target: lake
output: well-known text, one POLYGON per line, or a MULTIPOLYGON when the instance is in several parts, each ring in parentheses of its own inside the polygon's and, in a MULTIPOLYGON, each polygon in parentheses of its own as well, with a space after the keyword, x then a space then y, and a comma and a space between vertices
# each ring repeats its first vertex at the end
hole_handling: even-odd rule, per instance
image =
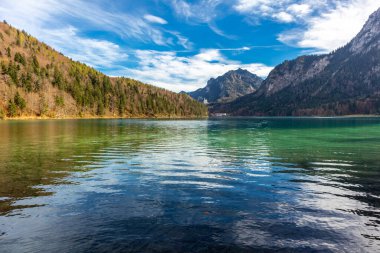
POLYGON ((241 118, 237 119, 183 120, 58 120, 34 121, 0 121, 0 252, 271 252, 380 252, 380 118, 241 118))

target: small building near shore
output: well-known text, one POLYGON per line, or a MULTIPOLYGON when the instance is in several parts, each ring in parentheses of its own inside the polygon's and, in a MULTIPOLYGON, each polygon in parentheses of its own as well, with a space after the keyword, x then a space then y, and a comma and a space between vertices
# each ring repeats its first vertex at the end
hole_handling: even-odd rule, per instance
POLYGON ((214 113, 212 114, 211 115, 211 116, 216 117, 225 117, 229 115, 226 113, 214 113))

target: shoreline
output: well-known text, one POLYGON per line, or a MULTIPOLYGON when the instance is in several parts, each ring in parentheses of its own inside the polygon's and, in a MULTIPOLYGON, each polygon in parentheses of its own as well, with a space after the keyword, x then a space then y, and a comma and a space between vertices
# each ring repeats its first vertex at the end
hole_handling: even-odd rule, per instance
POLYGON ((252 118, 261 119, 259 118, 266 119, 270 118, 277 119, 282 119, 280 118, 288 119, 292 118, 297 119, 309 118, 318 119, 323 119, 346 118, 380 118, 380 115, 372 115, 374 114, 368 115, 359 114, 357 115, 353 115, 331 116, 218 116, 203 116, 199 117, 195 116, 182 117, 164 116, 154 116, 156 117, 142 116, 121 117, 119 116, 105 116, 101 117, 95 116, 71 117, 52 117, 30 116, 25 116, 10 118, 8 117, 0 119, 0 121, 23 121, 36 120, 40 121, 49 120, 77 120, 84 119, 82 120, 99 119, 139 119, 162 120, 195 120, 200 119, 198 120, 215 119, 248 119, 252 118))
POLYGON ((28 116, 23 116, 19 117, 13 117, 11 118, 7 117, 0 119, 0 123, 2 121, 20 121, 37 120, 41 121, 48 120, 73 120, 88 119, 86 120, 93 119, 169 119, 167 120, 174 119, 172 120, 179 119, 207 119, 210 117, 206 116, 199 117, 195 116, 182 117, 166 116, 154 116, 156 117, 140 116, 123 117, 119 116, 94 116, 72 117, 60 117, 28 116))
POLYGON ((380 118, 380 115, 372 114, 365 115, 361 114, 356 114, 358 115, 352 114, 354 115, 339 115, 333 116, 335 115, 329 116, 318 116, 314 115, 306 116, 209 116, 209 118, 214 119, 232 119, 237 118, 235 119, 254 118, 259 118, 257 119, 264 118, 275 118, 279 119, 284 118, 290 119, 291 118, 298 119, 307 118, 324 119, 343 118, 380 118))

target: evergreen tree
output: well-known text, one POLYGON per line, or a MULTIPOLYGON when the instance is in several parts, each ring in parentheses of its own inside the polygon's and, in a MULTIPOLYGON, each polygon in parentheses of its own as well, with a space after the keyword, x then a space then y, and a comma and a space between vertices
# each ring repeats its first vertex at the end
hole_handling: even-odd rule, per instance
POLYGON ((21 111, 25 109, 26 107, 26 103, 24 99, 23 99, 19 93, 18 91, 14 97, 14 102, 15 104, 21 111))
POLYGON ((7 112, 8 110, 8 117, 15 117, 17 114, 17 107, 13 100, 9 100, 8 105, 7 112))

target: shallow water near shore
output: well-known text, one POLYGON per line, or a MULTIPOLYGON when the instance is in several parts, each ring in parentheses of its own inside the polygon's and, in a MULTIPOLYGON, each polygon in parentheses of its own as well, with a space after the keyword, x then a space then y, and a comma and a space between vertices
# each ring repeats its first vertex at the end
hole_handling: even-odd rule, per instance
POLYGON ((104 252, 111 251, 136 252, 379 252, 380 246, 380 118, 254 118, 195 120, 126 120, 118 119, 84 120, 8 121, 0 123, 0 252, 104 252))

